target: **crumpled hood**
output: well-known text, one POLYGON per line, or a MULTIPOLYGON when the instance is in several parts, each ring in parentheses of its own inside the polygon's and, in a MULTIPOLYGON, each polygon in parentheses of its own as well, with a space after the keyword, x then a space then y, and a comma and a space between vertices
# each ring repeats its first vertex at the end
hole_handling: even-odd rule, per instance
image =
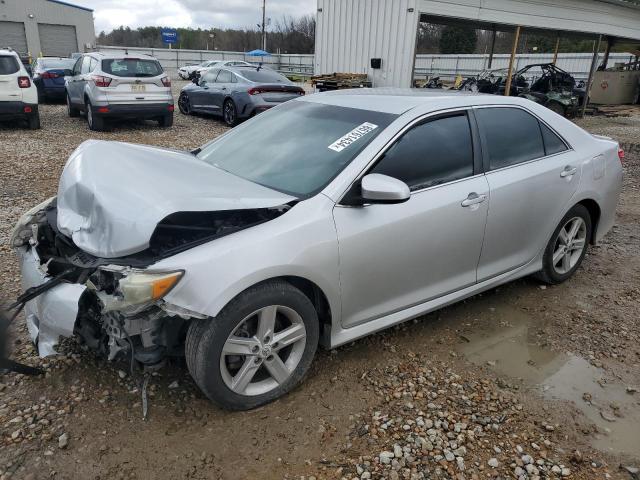
POLYGON ((71 238, 80 249, 98 257, 115 258, 139 252, 146 249, 157 224, 171 213, 232 210, 277 207, 295 199, 289 196, 233 175, 210 165, 188 153, 126 143, 90 140, 83 143, 73 152, 64 168, 60 181, 57 200, 57 226, 62 233, 71 238))

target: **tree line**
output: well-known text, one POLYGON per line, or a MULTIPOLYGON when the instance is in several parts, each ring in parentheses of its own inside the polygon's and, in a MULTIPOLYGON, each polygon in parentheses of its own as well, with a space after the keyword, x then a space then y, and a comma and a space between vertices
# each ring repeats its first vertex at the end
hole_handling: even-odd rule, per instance
MULTIPOLYGON (((261 31, 257 29, 226 29, 214 28, 208 29, 178 28, 178 41, 174 48, 203 50, 240 51, 248 51, 262 48, 262 38, 261 31)), ((267 50, 274 53, 314 53, 315 31, 316 24, 315 17, 310 15, 295 18, 286 16, 276 21, 274 26, 266 32, 267 42, 267 50)), ((166 48, 162 41, 161 33, 162 27, 156 26, 141 27, 134 29, 122 26, 107 33, 103 31, 97 37, 97 44, 104 45, 154 48, 166 48)))

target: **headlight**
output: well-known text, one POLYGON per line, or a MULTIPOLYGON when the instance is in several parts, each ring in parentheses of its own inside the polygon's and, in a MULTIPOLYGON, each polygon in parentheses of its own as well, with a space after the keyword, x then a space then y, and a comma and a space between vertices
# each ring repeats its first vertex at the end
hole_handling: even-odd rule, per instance
POLYGON ((119 281, 119 289, 123 297, 124 302, 134 305, 146 303, 161 299, 172 290, 182 277, 184 273, 183 271, 165 272, 158 273, 133 271, 119 281))
POLYGON ((48 205, 51 204, 56 197, 52 197, 24 213, 16 224, 11 234, 9 243, 12 248, 17 248, 27 244, 32 237, 33 236, 32 225, 40 221, 44 217, 43 212, 48 205))

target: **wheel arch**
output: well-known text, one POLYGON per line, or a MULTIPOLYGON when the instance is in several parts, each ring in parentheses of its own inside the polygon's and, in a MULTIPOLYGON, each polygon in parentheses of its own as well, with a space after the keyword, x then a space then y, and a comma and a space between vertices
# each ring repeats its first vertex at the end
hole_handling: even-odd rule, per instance
POLYGON ((601 214, 601 208, 599 204, 594 200, 590 198, 580 200, 576 205, 581 205, 585 207, 588 211, 590 215, 591 219, 592 228, 591 237, 589 240, 591 244, 595 244, 597 230, 601 214))
POLYGON ((227 305, 244 292, 259 285, 275 281, 284 281, 297 288, 310 300, 317 313, 320 326, 320 338, 321 344, 324 337, 329 339, 333 316, 330 303, 328 297, 321 287, 314 282, 305 277, 294 275, 280 275, 267 278, 244 288, 225 303, 227 305))

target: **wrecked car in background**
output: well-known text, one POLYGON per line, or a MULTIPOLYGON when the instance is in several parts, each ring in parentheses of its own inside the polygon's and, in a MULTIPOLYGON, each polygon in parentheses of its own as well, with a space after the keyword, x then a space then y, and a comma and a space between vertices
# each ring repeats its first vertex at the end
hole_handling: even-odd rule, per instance
POLYGON ((249 409, 273 400, 294 388, 304 378, 319 344, 332 348, 531 273, 546 283, 559 283, 571 277, 579 267, 589 244, 600 240, 611 228, 621 187, 622 170, 617 142, 594 136, 539 105, 520 98, 433 91, 357 89, 318 94, 294 99, 259 115, 191 153, 116 142, 86 141, 73 152, 61 175, 57 196, 32 209, 19 220, 10 239, 21 266, 26 323, 41 356, 53 354, 60 337, 75 337, 104 356, 154 368, 170 357, 184 355, 191 376, 209 398, 229 409, 249 409))
POLYGON ((584 88, 577 85, 574 77, 565 71, 559 68, 553 63, 545 64, 533 64, 525 66, 516 73, 516 77, 521 78, 533 76, 533 80, 529 87, 519 93, 520 96, 541 104, 555 112, 563 116, 569 116, 574 115, 584 99, 584 88))

